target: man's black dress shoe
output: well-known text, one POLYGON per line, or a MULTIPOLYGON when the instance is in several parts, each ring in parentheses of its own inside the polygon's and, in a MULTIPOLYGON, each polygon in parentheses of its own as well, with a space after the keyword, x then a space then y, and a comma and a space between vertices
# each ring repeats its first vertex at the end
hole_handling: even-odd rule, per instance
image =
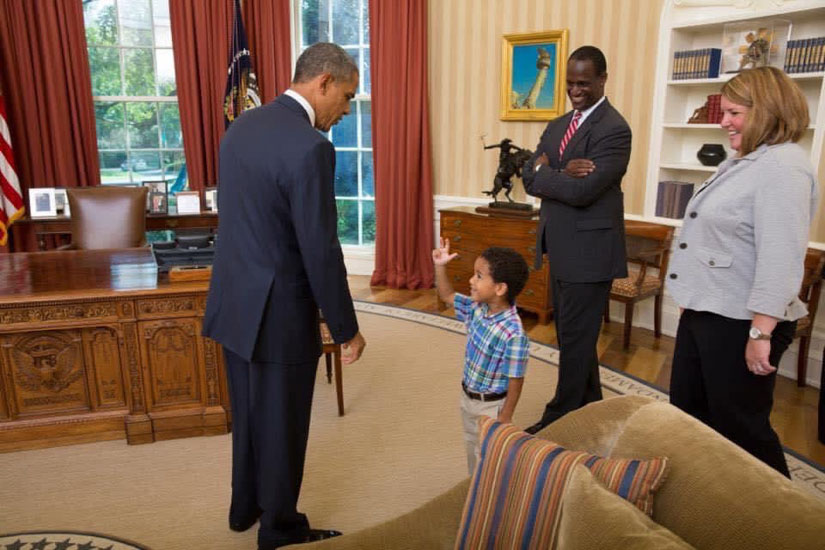
POLYGON ((294 534, 290 534, 288 537, 278 538, 278 540, 262 541, 259 535, 258 546, 258 550, 273 550, 285 546, 293 544, 299 544, 320 541, 343 535, 339 530, 306 529, 294 534))
POLYGON ((529 434, 535 434, 540 431, 549 424, 542 421, 540 421, 524 429, 524 431, 529 434))
POLYGON ((236 517, 230 512, 229 519, 229 526, 231 530, 238 532, 242 532, 247 530, 253 526, 258 520, 261 515, 261 511, 259 509, 257 512, 248 515, 236 517))

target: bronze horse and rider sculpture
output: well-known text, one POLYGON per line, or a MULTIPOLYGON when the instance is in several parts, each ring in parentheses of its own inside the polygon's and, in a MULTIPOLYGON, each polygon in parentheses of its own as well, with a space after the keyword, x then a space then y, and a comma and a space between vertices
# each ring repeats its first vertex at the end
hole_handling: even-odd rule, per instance
POLYGON ((483 191, 483 193, 489 195, 498 203, 497 195, 504 189, 504 195, 510 203, 515 203, 510 196, 513 187, 513 183, 509 180, 514 176, 521 178, 521 171, 524 164, 528 161, 534 152, 521 148, 513 144, 509 138, 505 138, 500 143, 487 146, 485 144, 484 149, 500 148, 499 161, 499 165, 495 176, 493 189, 489 191, 483 191))

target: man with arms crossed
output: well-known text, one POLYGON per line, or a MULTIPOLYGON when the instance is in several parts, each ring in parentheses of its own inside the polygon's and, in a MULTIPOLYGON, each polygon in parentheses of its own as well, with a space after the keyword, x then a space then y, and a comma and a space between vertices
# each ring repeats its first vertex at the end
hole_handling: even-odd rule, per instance
POLYGON ((536 253, 536 268, 541 267, 542 255, 546 251, 550 267, 556 329, 560 352, 559 378, 555 395, 547 405, 541 419, 526 430, 533 434, 567 413, 602 397, 598 369, 597 343, 602 317, 613 279, 627 276, 624 233, 623 196, 620 185, 627 168, 631 149, 631 131, 625 120, 603 95, 607 76, 605 56, 594 46, 583 46, 572 53, 567 62, 566 86, 573 110, 549 123, 533 156, 523 169, 523 180, 527 193, 542 199, 536 253))
POLYGON ((320 540, 341 534, 336 531, 310 529, 308 519, 296 509, 302 480, 314 383, 321 346, 319 330, 319 306, 335 341, 344 344, 344 364, 358 360, 365 345, 356 321, 338 236, 334 184, 335 149, 318 130, 327 131, 347 113, 359 81, 357 68, 344 50, 334 44, 320 43, 309 47, 298 59, 291 88, 268 105, 245 112, 231 124, 221 143, 218 243, 204 321, 204 334, 222 344, 225 355, 233 420, 232 500, 229 516, 230 528, 239 532, 252 527, 259 517, 258 550, 267 550, 290 544, 320 540))

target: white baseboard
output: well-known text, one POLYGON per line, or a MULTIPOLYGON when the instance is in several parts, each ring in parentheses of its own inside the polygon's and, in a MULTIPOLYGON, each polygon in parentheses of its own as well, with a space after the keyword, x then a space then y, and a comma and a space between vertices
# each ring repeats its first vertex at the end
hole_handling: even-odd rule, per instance
POLYGON ((374 270, 375 262, 375 252, 374 247, 346 246, 342 246, 344 257, 344 261, 348 275, 364 275, 371 276, 374 270))

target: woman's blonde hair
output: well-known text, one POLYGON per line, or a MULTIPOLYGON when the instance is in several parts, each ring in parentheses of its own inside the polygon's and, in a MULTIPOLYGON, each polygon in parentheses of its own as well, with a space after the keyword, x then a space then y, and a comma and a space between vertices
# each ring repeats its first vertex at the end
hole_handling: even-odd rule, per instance
POLYGON ((774 67, 769 66, 745 70, 724 84, 721 90, 722 95, 733 103, 751 108, 746 115, 739 155, 745 156, 763 144, 777 144, 790 141, 797 142, 802 136, 809 123, 809 113, 806 99, 799 86, 782 71, 774 67))

